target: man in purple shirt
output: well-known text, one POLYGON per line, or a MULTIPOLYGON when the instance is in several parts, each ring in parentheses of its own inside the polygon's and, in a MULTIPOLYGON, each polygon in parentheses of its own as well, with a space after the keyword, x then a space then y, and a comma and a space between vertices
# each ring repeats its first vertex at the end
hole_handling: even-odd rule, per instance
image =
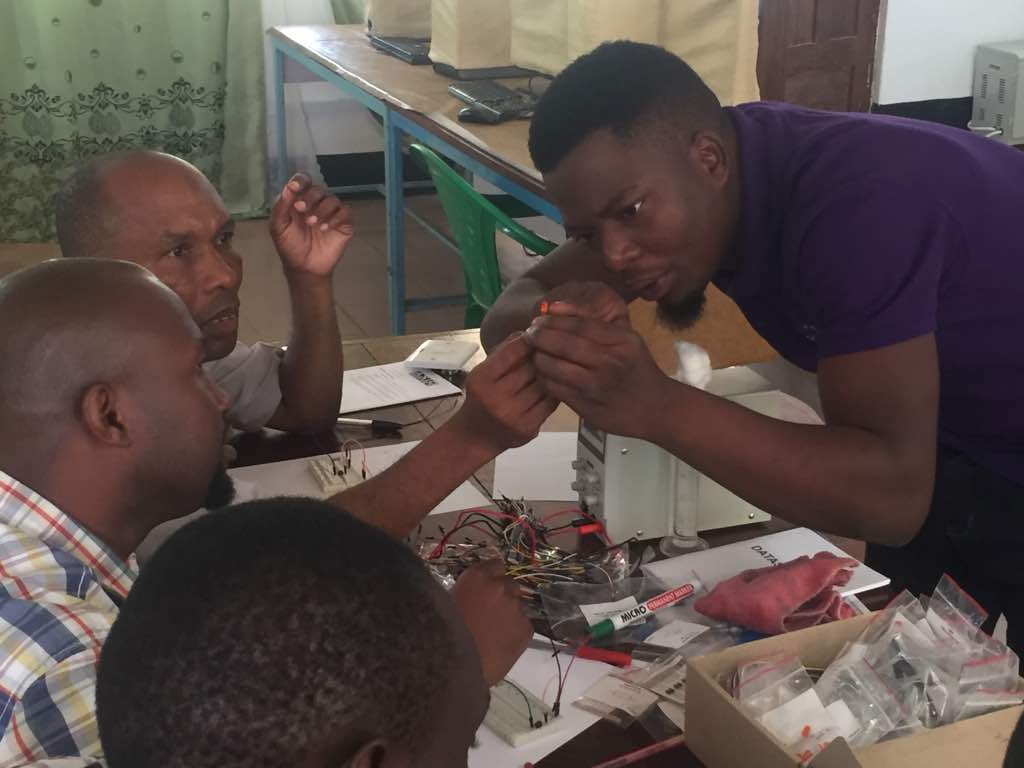
POLYGON ((761 508, 796 524, 866 539, 871 562, 903 586, 929 594, 943 571, 949 572, 994 615, 1008 615, 1011 646, 1024 643, 1024 418, 1024 154, 956 129, 880 116, 829 113, 764 102, 726 109, 686 63, 653 45, 609 43, 576 61, 554 80, 536 111, 530 131, 530 153, 563 217, 570 240, 512 285, 493 307, 482 328, 486 346, 527 325, 537 370, 547 390, 601 429, 654 441, 761 508), (709 281, 733 297, 756 330, 786 359, 816 374, 827 425, 806 427, 774 420, 664 377, 625 318, 625 303, 639 297, 658 302, 661 319, 680 328, 697 320, 709 281), (537 308, 544 299, 551 311, 538 319, 537 308))

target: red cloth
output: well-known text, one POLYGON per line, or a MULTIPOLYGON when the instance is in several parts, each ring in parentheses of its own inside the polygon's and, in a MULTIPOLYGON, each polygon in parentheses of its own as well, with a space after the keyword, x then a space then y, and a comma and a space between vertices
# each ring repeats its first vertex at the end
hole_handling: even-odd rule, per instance
POLYGON ((855 613, 842 599, 835 588, 847 584, 858 561, 854 559, 838 557, 829 552, 820 552, 813 557, 802 556, 784 564, 746 571, 717 585, 710 593, 697 600, 694 606, 697 611, 707 616, 770 635, 806 628, 823 622, 851 617, 855 613))

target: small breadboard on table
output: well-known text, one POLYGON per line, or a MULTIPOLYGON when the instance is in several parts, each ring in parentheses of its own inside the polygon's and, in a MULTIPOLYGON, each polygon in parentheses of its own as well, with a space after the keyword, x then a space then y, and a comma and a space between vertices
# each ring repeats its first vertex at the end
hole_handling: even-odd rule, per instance
POLYGON ((358 467, 354 465, 351 451, 344 450, 336 454, 329 454, 312 458, 309 463, 310 471, 325 496, 333 495, 360 484, 368 478, 369 474, 364 460, 358 467))
POLYGON ((506 679, 492 687, 490 704, 484 720, 484 725, 513 747, 519 747, 546 736, 562 727, 563 719, 554 713, 553 709, 529 691, 510 680, 506 679))

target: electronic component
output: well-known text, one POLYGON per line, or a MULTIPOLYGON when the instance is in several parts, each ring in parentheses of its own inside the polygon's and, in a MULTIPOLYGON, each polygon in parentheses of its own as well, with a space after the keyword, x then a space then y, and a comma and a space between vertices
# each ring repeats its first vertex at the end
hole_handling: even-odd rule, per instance
POLYGON ((519 747, 546 736, 560 727, 563 721, 550 707, 529 691, 510 680, 506 679, 491 688, 490 704, 484 720, 484 725, 513 747, 519 747))
POLYGON ((422 343, 405 361, 407 367, 443 371, 461 371, 470 360, 479 350, 479 345, 474 342, 431 339, 422 343))
POLYGON ((968 129, 1010 145, 1024 144, 1024 39, 1013 42, 983 44, 977 47, 974 67, 972 120, 968 123, 968 129))
POLYGON ((352 451, 344 447, 338 454, 329 454, 312 458, 309 463, 310 471, 325 495, 333 495, 359 484, 368 478, 369 474, 364 459, 358 467, 353 464, 352 451))
MULTIPOLYGON (((577 476, 571 487, 579 494, 581 509, 602 523, 611 540, 652 539, 674 535, 680 461, 662 448, 646 441, 605 433, 581 421, 578 435, 577 458, 572 464, 577 476)), ((773 418, 809 422, 814 415, 801 409, 793 398, 771 388, 770 382, 749 368, 738 366, 713 372, 708 391, 773 418)), ((770 515, 751 505, 706 476, 700 476, 697 507, 697 530, 701 531, 769 521, 770 515)))
POLYGON ((628 572, 628 557, 620 545, 607 540, 600 524, 588 515, 574 508, 538 517, 523 502, 504 498, 495 502, 499 510, 467 510, 459 514, 453 527, 436 539, 429 537, 418 541, 419 553, 442 583, 453 583, 465 569, 482 560, 504 560, 508 575, 518 582, 523 596, 539 603, 538 589, 553 582, 605 583, 624 578, 628 572), (567 551, 551 543, 548 538, 579 531, 596 533, 608 545, 586 553, 567 551), (472 531, 475 538, 467 536, 472 531))

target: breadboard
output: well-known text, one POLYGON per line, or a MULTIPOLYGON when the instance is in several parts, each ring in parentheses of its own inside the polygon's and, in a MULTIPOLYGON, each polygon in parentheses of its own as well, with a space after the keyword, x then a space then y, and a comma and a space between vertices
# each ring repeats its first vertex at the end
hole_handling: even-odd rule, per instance
POLYGON ((310 472, 325 495, 333 495, 362 483, 366 478, 364 470, 353 465, 350 454, 340 453, 311 458, 309 464, 310 472))
POLYGON ((550 707, 526 689, 506 679, 491 688, 491 698, 488 710, 484 720, 484 725, 513 747, 519 747, 546 736, 560 728, 563 723, 563 718, 556 716, 550 707))

